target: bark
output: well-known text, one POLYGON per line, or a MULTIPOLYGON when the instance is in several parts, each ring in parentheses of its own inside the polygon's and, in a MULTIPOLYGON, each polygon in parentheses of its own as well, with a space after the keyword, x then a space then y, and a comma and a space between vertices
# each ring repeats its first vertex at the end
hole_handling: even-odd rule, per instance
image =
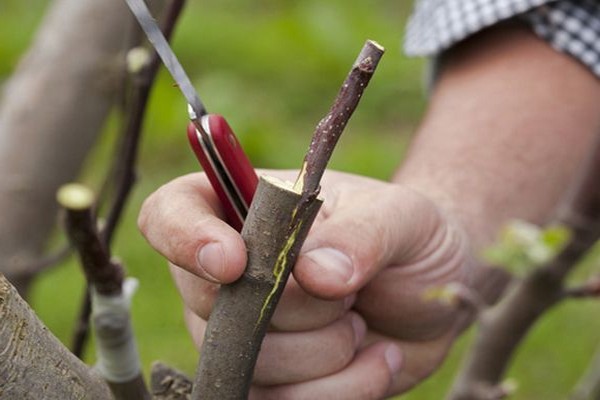
POLYGON ((0 352, 0 399, 111 399, 112 397, 108 388, 99 376, 91 372, 89 368, 67 350, 48 330, 37 318, 34 313, 6 279, 0 275, 0 352))
POLYGON ((223 286, 219 293, 208 323, 201 352, 200 361, 192 397, 196 399, 243 399, 247 397, 257 356, 268 325, 303 242, 322 203, 315 198, 305 202, 301 194, 262 177, 242 232, 248 251, 248 265, 242 278, 232 284, 223 286))
POLYGON ((36 262, 54 225, 56 208, 53 196, 60 185, 73 179, 78 174, 86 155, 93 144, 101 128, 123 80, 124 66, 122 54, 133 26, 130 15, 121 0, 55 0, 51 5, 30 49, 5 87, 0 108, 0 169, 4 177, 0 180, 0 269, 23 294, 32 276, 39 270, 41 264, 36 262))
POLYGON ((160 362, 155 362, 152 367, 151 376, 152 400, 189 400, 191 395, 192 387, 192 383, 191 379, 181 372, 174 369, 160 362))
POLYGON ((329 112, 317 125, 304 161, 302 170, 294 187, 301 189, 305 188, 308 193, 318 190, 320 180, 337 142, 351 116, 355 110, 384 52, 384 48, 375 42, 368 40, 363 47, 352 68, 345 80, 329 112))
POLYGON ((68 235, 72 245, 77 250, 92 296, 92 312, 94 331, 96 335, 97 363, 98 370, 109 384, 112 392, 117 400, 144 400, 150 398, 142 375, 130 317, 130 297, 136 289, 126 290, 123 267, 112 259, 107 246, 98 231, 95 217, 92 210, 96 199, 93 192, 83 185, 71 184, 62 187, 58 193, 58 201, 65 209, 65 222, 68 235))

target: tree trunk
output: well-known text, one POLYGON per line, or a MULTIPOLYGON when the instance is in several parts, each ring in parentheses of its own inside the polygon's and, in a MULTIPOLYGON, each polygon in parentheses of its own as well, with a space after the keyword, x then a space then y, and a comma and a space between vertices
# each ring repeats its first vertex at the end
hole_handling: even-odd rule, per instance
POLYGON ((0 108, 0 217, 0 271, 24 294, 31 278, 39 269, 38 259, 56 218, 55 192, 60 185, 76 177, 105 120, 116 94, 120 88, 124 73, 122 53, 133 26, 130 14, 121 0, 54 0, 30 49, 5 87, 0 108))
POLYGON ((113 399, 109 389, 100 377, 90 371, 88 367, 70 353, 49 331, 37 318, 34 313, 5 278, 0 273, 0 345, 0 399, 113 399))

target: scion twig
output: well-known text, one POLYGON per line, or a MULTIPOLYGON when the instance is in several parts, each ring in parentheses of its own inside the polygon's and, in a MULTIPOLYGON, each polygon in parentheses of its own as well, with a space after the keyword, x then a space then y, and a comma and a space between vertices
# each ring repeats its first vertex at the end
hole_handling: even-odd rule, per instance
POLYGON ((317 125, 303 163, 302 169, 294 186, 301 191, 308 193, 318 192, 320 181, 334 149, 340 136, 358 104, 384 52, 384 48, 375 42, 368 39, 361 51, 340 90, 329 112, 317 125))

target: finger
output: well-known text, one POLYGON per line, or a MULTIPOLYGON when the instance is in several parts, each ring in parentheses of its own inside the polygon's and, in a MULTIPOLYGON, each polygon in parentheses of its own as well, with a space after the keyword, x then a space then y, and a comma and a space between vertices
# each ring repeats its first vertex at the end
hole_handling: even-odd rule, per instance
POLYGON ((183 300, 185 307, 201 318, 207 320, 214 305, 220 286, 220 285, 201 278, 169 262, 169 268, 175 284, 183 300))
MULTIPOLYGON (((413 341, 393 341, 402 351, 402 367, 397 373, 389 390, 388 395, 398 394, 406 392, 437 370, 446 357, 449 350, 456 339, 457 331, 447 333, 443 336, 433 340, 413 341)), ((365 342, 370 343, 379 343, 383 341, 388 341, 389 337, 369 330, 365 342)))
POLYGON ((217 282, 229 283, 236 279, 242 274, 246 261, 245 245, 237 232, 218 217, 222 215, 216 195, 203 174, 190 174, 177 179, 161 187, 144 202, 138 220, 138 224, 142 233, 153 247, 173 263, 198 276, 217 282))
MULTIPOLYGON (((261 349, 254 372, 254 381, 262 385, 286 384, 305 381, 332 374, 341 370, 351 361, 366 332, 366 326, 363 320, 355 313, 348 313, 346 316, 324 328, 316 330, 303 332, 276 332, 268 333, 263 341, 261 349)), ((200 348, 206 326, 206 322, 188 311, 186 315, 186 321, 195 344, 200 348)))
POLYGON ((249 396, 250 400, 273 400, 277 399, 300 400, 318 399, 323 400, 335 400, 339 399, 352 400, 370 400, 381 399, 387 394, 402 363, 402 357, 399 350, 393 343, 379 343, 361 350, 351 364, 340 372, 321 378, 296 384, 267 387, 253 387, 249 396))
MULTIPOLYGON (((322 300, 308 295, 291 276, 276 309, 271 321, 271 328, 280 331, 302 331, 315 329, 323 327, 338 319, 350 309, 354 303, 356 296, 352 295, 342 300, 332 301, 322 300)), ((219 289, 219 285, 197 277, 185 270, 170 263, 171 274, 187 308, 203 319, 207 321, 213 307, 219 289)))
POLYGON ((343 297, 360 289, 382 268, 391 264, 405 263, 426 252, 428 244, 432 241, 437 241, 443 228, 443 221, 438 211, 430 202, 414 192, 399 185, 386 184, 364 178, 361 190, 357 190, 356 180, 351 189, 342 186, 335 192, 325 192, 324 213, 327 217, 313 228, 302 250, 301 256, 294 270, 295 277, 306 291, 318 297, 331 299, 343 297))
POLYGON ((467 283, 471 274, 470 259, 467 255, 468 251, 460 235, 449 233, 444 243, 435 251, 429 254, 426 260, 400 267, 391 267, 383 269, 361 290, 354 307, 368 321, 371 328, 390 336, 403 340, 424 341, 434 339, 447 332, 454 323, 460 310, 455 307, 450 307, 428 297, 427 293, 436 288, 440 288, 452 282, 467 283))
POLYGON ((304 291, 291 275, 284 292, 276 308, 271 321, 271 327, 276 330, 283 331, 302 331, 311 330, 323 327, 337 320, 351 308, 355 301, 357 295, 350 295, 341 300, 322 300, 310 295, 304 291))

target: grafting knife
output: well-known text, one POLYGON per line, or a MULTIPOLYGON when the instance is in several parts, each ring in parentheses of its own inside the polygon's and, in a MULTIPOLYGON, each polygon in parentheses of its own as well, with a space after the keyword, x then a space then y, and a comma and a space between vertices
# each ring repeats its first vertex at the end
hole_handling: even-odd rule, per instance
POLYGON ((248 159, 229 125, 221 115, 215 114, 208 114, 205 107, 184 70, 148 9, 143 0, 125 0, 145 33, 183 94, 188 104, 188 112, 191 122, 188 126, 187 132, 191 147, 208 177, 210 182, 218 196, 229 223, 239 231, 247 214, 249 206, 258 183, 258 178, 248 159))

